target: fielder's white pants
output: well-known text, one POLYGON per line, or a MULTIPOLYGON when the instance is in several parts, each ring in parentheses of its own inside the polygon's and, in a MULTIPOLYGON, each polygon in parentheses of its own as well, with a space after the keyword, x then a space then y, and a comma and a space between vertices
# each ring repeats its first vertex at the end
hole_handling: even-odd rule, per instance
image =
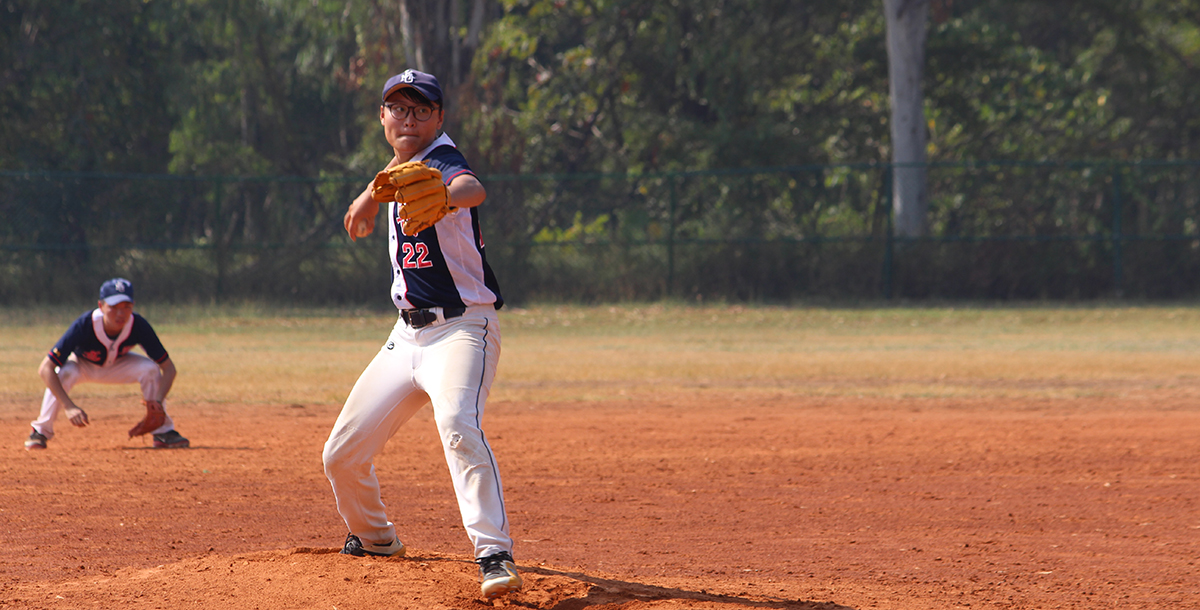
POLYGON ((323 455, 325 471, 334 492, 338 510, 350 531, 366 543, 387 544, 396 538, 395 527, 386 514, 372 460, 397 430, 429 401, 431 405, 465 529, 479 558, 512 549, 500 477, 495 458, 481 428, 481 419, 499 359, 501 339, 496 311, 491 305, 468 308, 462 317, 439 322, 415 331, 400 319, 382 348, 360 376, 349 395, 325 445, 323 455))
MULTIPOLYGON (((159 365, 146 356, 134 353, 129 353, 118 357, 110 366, 100 366, 84 360, 78 360, 74 354, 70 355, 66 363, 56 369, 62 386, 68 394, 79 383, 95 383, 114 384, 139 383, 144 400, 158 400, 162 374, 159 365)), ((44 394, 39 418, 31 423, 32 427, 50 440, 54 437, 54 422, 63 408, 62 403, 47 389, 44 394)), ((153 431, 152 434, 160 434, 174 429, 173 421, 168 414, 163 425, 153 431)))

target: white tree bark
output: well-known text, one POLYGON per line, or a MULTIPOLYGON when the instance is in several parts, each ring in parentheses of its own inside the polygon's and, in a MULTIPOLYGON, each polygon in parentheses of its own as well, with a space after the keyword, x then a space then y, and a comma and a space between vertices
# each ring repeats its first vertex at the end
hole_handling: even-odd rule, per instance
POLYGON ((929 0, 883 0, 886 17, 886 33, 888 54, 893 174, 893 206, 896 235, 910 237, 925 235, 927 227, 926 121, 923 110, 922 80, 925 54, 929 0))
POLYGON ((399 5, 401 17, 401 27, 406 63, 420 71, 427 71, 425 64, 423 39, 421 40, 420 32, 413 20, 407 0, 400 0, 399 5))
POLYGON ((481 41, 481 35, 489 18, 489 5, 493 10, 499 6, 486 0, 398 0, 403 47, 405 58, 404 66, 435 74, 444 88, 454 89, 464 84, 469 78, 472 58, 481 41))
MULTIPOLYGON (((459 33, 462 21, 460 1, 455 0, 450 1, 450 28, 449 33, 451 53, 451 75, 457 80, 462 73, 461 62, 462 64, 462 38, 459 33)), ((460 82, 452 82, 452 86, 457 86, 460 82)))
POLYGON ((473 7, 467 34, 466 46, 472 51, 480 44, 480 36, 484 25, 486 8, 484 0, 474 0, 473 7))

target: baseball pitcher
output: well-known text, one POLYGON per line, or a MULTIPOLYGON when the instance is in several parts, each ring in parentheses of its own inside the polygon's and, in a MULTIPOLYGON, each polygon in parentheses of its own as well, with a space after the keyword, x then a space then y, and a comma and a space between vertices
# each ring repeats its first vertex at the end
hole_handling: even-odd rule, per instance
POLYGON ((352 240, 372 233, 381 203, 385 204, 392 272, 391 296, 400 316, 390 335, 354 385, 323 449, 323 463, 340 512, 349 530, 341 553, 354 555, 400 556, 406 551, 382 505, 373 459, 403 423, 430 402, 462 519, 480 568, 482 595, 491 600, 522 586, 512 556, 512 543, 496 459, 481 428, 481 419, 499 359, 501 338, 496 311, 503 303, 496 280, 485 259, 477 206, 486 198, 485 190, 450 137, 440 131, 444 118, 442 92, 436 77, 410 69, 389 79, 384 86, 378 120, 396 156, 349 208, 343 223, 352 240))

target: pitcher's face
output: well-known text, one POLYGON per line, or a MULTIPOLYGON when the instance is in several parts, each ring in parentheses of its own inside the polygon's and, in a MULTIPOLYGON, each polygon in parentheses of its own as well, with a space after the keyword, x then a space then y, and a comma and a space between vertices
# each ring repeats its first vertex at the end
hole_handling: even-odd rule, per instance
POLYGON ((380 109, 380 121, 384 129, 385 137, 394 150, 399 161, 409 160, 414 155, 429 146, 437 137, 443 123, 444 113, 441 108, 425 103, 419 103, 404 94, 405 89, 401 88, 389 95, 380 109))

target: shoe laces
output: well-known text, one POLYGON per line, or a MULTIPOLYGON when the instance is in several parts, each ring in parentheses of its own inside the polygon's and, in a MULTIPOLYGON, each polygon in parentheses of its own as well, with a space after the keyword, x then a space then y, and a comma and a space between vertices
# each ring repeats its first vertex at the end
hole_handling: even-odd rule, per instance
POLYGON ((482 572, 486 574, 499 571, 504 571, 501 564, 505 561, 512 562, 513 559, 509 552, 500 552, 486 557, 475 559, 476 563, 480 565, 482 572))

